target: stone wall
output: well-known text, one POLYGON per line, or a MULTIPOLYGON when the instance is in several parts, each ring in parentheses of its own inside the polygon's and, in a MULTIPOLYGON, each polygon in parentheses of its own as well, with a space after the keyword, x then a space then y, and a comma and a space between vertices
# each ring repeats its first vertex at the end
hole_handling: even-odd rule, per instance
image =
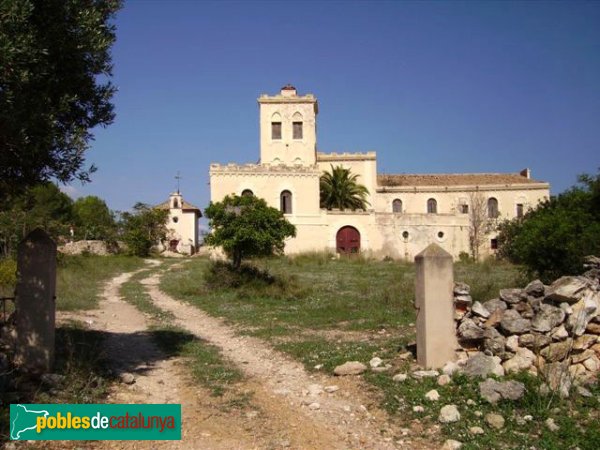
POLYGON ((111 244, 100 240, 82 240, 80 241, 69 242, 59 247, 58 250, 61 253, 71 255, 78 255, 86 253, 88 254, 101 255, 103 256, 116 253, 119 251, 119 246, 115 244, 111 244))
POLYGON ((479 351, 496 358, 506 373, 524 370, 545 376, 550 388, 568 389, 557 375, 564 372, 570 380, 587 380, 595 378, 600 370, 600 258, 588 256, 586 264, 588 271, 581 276, 564 276, 547 286, 537 279, 522 289, 501 289, 498 296, 483 303, 472 301, 468 285, 456 282, 454 289, 456 330, 458 339, 463 351, 463 359, 479 351))

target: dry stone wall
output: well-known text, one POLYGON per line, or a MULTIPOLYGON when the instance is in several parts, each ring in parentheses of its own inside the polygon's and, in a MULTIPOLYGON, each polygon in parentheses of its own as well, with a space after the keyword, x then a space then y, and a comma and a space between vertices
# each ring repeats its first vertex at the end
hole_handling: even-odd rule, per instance
POLYGON ((457 338, 462 349, 459 360, 477 370, 484 359, 496 367, 496 373, 507 373, 525 370, 544 376, 550 389, 568 390, 570 386, 564 379, 584 381, 594 379, 600 370, 600 257, 587 257, 586 262, 587 272, 581 276, 567 276, 559 278, 550 285, 545 285, 539 280, 532 281, 523 289, 501 289, 497 298, 481 303, 472 301, 468 284, 456 283, 454 287, 455 314, 457 338), (473 358, 480 351, 481 358, 473 358))

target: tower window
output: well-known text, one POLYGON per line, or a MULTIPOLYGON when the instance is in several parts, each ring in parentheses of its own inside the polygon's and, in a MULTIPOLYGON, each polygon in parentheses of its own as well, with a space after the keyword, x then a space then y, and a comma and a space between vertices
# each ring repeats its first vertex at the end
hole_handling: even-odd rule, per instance
POLYGON ((282 123, 280 122, 272 122, 272 139, 275 140, 281 140, 282 138, 282 123))
POLYGON ((293 122, 293 139, 303 139, 303 123, 301 122, 293 122))
POLYGON ((517 204, 516 207, 516 216, 519 218, 523 217, 524 213, 524 205, 522 204, 517 204))
POLYGON ((399 199, 394 199, 392 203, 392 209, 393 213, 402 213, 402 201, 399 199))
POLYGON ((292 195, 290 191, 286 190, 285 190, 281 192, 280 199, 280 210, 285 214, 291 214, 292 212, 292 195))
POLYGON ((495 238, 494 238, 490 240, 490 248, 493 250, 497 250, 498 248, 498 240, 495 238))
POLYGON ((488 199, 488 205, 487 203, 488 209, 488 218, 497 218, 499 215, 498 205, 498 201, 496 198, 492 197, 488 199))
POLYGON ((459 205, 459 211, 463 214, 468 214, 469 212, 469 205, 467 204, 463 204, 459 205))
POLYGON ((432 214, 437 214, 437 202, 435 199, 431 198, 427 200, 427 213, 432 214))

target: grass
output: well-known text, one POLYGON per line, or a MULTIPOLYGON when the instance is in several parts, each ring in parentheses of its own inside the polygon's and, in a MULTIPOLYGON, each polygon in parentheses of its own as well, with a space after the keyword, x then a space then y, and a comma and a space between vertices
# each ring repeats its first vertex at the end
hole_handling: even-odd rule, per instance
MULTIPOLYGON (((393 374, 410 371, 410 362, 398 358, 398 351, 404 352, 408 343, 414 339, 414 268, 412 264, 390 261, 371 261, 364 259, 334 259, 323 253, 295 257, 252 261, 263 274, 262 279, 245 284, 229 280, 221 272, 219 283, 215 283, 215 270, 207 259, 193 259, 178 271, 162 279, 161 288, 174 297, 184 300, 216 316, 223 317, 242 331, 268 340, 278 349, 301 361, 309 371, 332 372, 337 365, 350 360, 356 360, 366 363, 376 355, 392 366, 389 371, 380 373, 368 371, 362 377, 376 389, 374 394, 389 413, 407 422, 416 419, 422 423, 424 435, 441 425, 441 436, 462 441, 465 449, 512 448, 562 449, 567 448, 600 449, 600 388, 597 384, 591 387, 593 397, 585 398, 577 395, 569 399, 549 398, 539 396, 540 379, 525 375, 511 375, 506 379, 518 379, 527 385, 527 395, 518 401, 503 401, 496 405, 490 405, 479 397, 478 381, 457 375, 449 385, 439 387, 435 379, 414 380, 410 378, 402 383, 392 381, 393 374), (440 425, 437 420, 440 408, 449 403, 457 404, 463 418, 455 424, 440 425), (500 412, 506 420, 505 428, 499 431, 490 429, 482 418, 489 412, 500 412), (430 402, 423 397, 430 389, 437 389, 441 396, 440 402, 430 402), (559 426, 559 431, 551 431, 543 421, 552 417, 559 426), (339 340, 339 332, 359 331, 360 339, 348 332, 350 339, 339 340), (468 429, 478 425, 486 431, 481 435, 472 435, 468 429), (413 412, 413 406, 424 406, 424 413, 413 412), (523 422, 521 418, 527 415, 534 416, 531 421, 523 422), (265 284, 266 272, 274 279, 265 284), (387 333, 378 333, 384 327, 387 333), (466 404, 470 398, 475 404, 466 404)), ((485 301, 498 296, 499 288, 523 287, 527 282, 517 267, 495 261, 480 263, 455 263, 455 280, 469 283, 474 300, 485 301)))
POLYGON ((119 273, 134 271, 144 266, 143 259, 134 257, 119 255, 104 256, 90 255, 71 256, 63 255, 59 259, 57 270, 57 309, 67 311, 91 309, 97 307, 102 284, 119 273))

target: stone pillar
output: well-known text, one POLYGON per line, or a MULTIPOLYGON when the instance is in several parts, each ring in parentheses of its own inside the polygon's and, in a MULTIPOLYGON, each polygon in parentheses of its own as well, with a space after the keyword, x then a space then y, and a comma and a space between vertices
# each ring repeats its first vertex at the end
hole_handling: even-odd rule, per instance
POLYGON ((56 281, 56 244, 42 229, 35 229, 18 245, 17 270, 18 277, 15 295, 16 359, 16 363, 33 372, 47 372, 51 370, 54 361, 55 339, 55 303, 56 281))
POLYGON ((440 368, 447 362, 455 359, 455 352, 457 345, 454 320, 453 289, 453 261, 452 256, 437 244, 431 244, 415 257, 416 275, 415 306, 417 310, 417 364, 427 368, 440 368))

